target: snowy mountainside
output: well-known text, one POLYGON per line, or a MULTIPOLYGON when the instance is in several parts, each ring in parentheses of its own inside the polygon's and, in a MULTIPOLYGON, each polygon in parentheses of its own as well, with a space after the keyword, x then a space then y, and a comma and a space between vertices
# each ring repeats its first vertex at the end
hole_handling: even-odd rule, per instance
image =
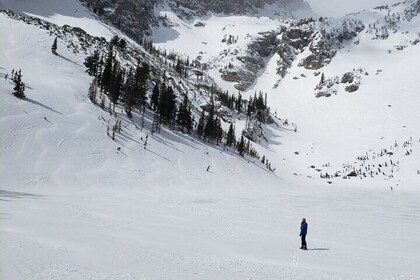
POLYGON ((152 28, 165 23, 165 17, 161 17, 156 12, 161 6, 165 6, 172 12, 176 13, 179 17, 190 21, 196 17, 205 16, 213 13, 220 14, 242 15, 247 14, 262 14, 262 13, 280 16, 295 17, 302 17, 309 16, 314 14, 308 4, 302 0, 268 0, 222 1, 218 0, 208 1, 202 1, 166 0, 162 1, 150 0, 145 1, 135 0, 109 1, 110 0, 83 0, 86 4, 93 12, 125 32, 134 39, 140 40, 144 35, 152 35, 152 28))
MULTIPOLYGON (((339 50, 344 48, 350 42, 359 43, 356 37, 363 32, 370 33, 373 40, 388 38, 389 33, 396 32, 406 23, 414 27, 418 16, 418 1, 408 1, 391 6, 379 7, 374 9, 336 19, 329 19, 321 17, 315 21, 313 18, 296 20, 288 18, 267 16, 255 17, 246 15, 239 17, 235 16, 217 15, 205 18, 196 17, 194 21, 186 21, 167 7, 163 7, 158 13, 165 20, 165 24, 153 31, 153 41, 163 48, 172 49, 193 59, 199 60, 209 68, 213 77, 223 83, 223 87, 234 90, 248 91, 255 82, 258 76, 264 69, 268 61, 274 54, 278 55, 276 72, 279 76, 278 81, 285 76, 295 60, 299 58, 299 66, 309 69, 317 70, 329 64, 339 50), (186 49, 185 42, 195 42, 186 49)), ((406 42, 395 47, 400 49, 417 44, 419 39, 417 31, 409 34, 400 32, 397 36, 406 42)))
MULTIPOLYGON (((16 25, 22 29, 26 23, 28 30, 36 29, 42 43, 37 50, 23 56, 35 56, 38 52, 48 57, 48 38, 58 38, 59 51, 57 57, 63 62, 75 67, 72 73, 76 71, 76 77, 86 81, 85 67, 83 66, 85 58, 98 50, 105 57, 111 43, 103 37, 101 31, 108 38, 118 35, 121 40, 125 38, 127 46, 123 49, 119 47, 114 47, 114 55, 125 71, 129 72, 130 67, 135 67, 145 61, 151 69, 147 90, 150 94, 155 84, 164 76, 164 84, 173 88, 179 108, 185 96, 189 96, 191 113, 197 124, 203 109, 208 110, 213 90, 213 81, 207 77, 199 79, 194 75, 194 68, 185 69, 182 76, 174 70, 176 62, 171 62, 171 54, 166 55, 157 51, 147 52, 144 46, 140 46, 125 36, 121 32, 98 21, 96 22, 98 27, 93 37, 83 29, 87 20, 89 26, 95 17, 78 2, 65 2, 75 14, 86 13, 86 17, 82 17, 79 21, 73 20, 74 26, 65 25, 59 26, 54 23, 63 23, 63 19, 57 14, 45 21, 34 16, 35 8, 30 6, 26 8, 20 3, 11 4, 11 8, 17 12, 30 11, 24 13, 32 16, 24 16, 9 10, 1 12, 5 22, 4 27, 16 25)), ((209 149, 214 149, 226 156, 232 156, 234 161, 239 156, 234 149, 227 150, 221 146, 217 147, 202 141, 196 136, 185 135, 173 129, 163 128, 160 135, 150 135, 154 129, 154 120, 156 113, 145 107, 144 115, 139 112, 133 112, 134 117, 130 119, 126 116, 127 108, 122 100, 118 106, 111 105, 110 97, 100 94, 97 106, 104 102, 103 112, 95 110, 90 113, 97 116, 97 129, 104 131, 96 137, 114 138, 113 128, 118 124, 124 123, 117 134, 115 141, 108 139, 109 148, 119 155, 129 156, 129 153, 136 154, 135 150, 123 143, 127 142, 130 145, 137 145, 153 154, 160 160, 173 161, 159 153, 161 145, 173 147, 177 151, 182 152, 178 145, 190 143, 195 150, 203 150, 203 159, 197 162, 203 162, 203 166, 195 165, 199 171, 211 171, 218 160, 209 160, 209 149), (176 143, 166 142, 166 138, 172 139, 176 143), (124 151, 125 146, 130 152, 124 151), (152 144, 156 140, 159 144, 152 144), (156 145, 154 150, 150 147, 156 145)), ((57 155, 63 152, 62 148, 67 143, 74 143, 70 147, 86 146, 78 143, 78 137, 72 136, 61 137, 53 133, 55 148, 50 151, 48 156, 54 159, 46 162, 46 167, 41 169, 44 174, 40 175, 35 172, 36 166, 28 165, 17 181, 14 172, 6 172, 2 181, 7 185, 32 183, 60 185, 72 185, 78 183, 89 185, 95 184, 96 177, 89 179, 82 179, 88 173, 93 173, 92 169, 103 168, 102 161, 107 162, 109 154, 105 155, 101 152, 93 152, 88 155, 84 154, 89 148, 80 151, 85 155, 71 156, 74 160, 86 161, 87 167, 77 170, 85 175, 76 176, 71 181, 61 180, 52 174, 56 173, 57 161, 66 161, 65 167, 69 164, 66 155, 57 155)), ((37 104, 44 108, 61 115, 61 111, 34 100, 31 96, 30 92, 39 87, 33 85, 33 81, 45 77, 55 76, 59 73, 48 73, 48 70, 55 71, 47 66, 50 62, 43 63, 46 72, 36 71, 36 66, 26 68, 23 61, 17 65, 12 65, 16 59, 6 54, 15 48, 13 44, 17 44, 18 39, 22 40, 28 35, 23 31, 10 34, 10 40, 4 42, 3 48, 7 50, 3 61, 7 62, 4 66, 3 76, 5 77, 4 92, 12 91, 11 72, 21 68, 24 76, 23 80, 29 93, 26 100, 33 104, 37 104)), ((268 164, 268 156, 265 156, 264 164, 254 158, 246 158, 240 161, 261 171, 272 169, 268 164), (267 162, 267 167, 263 165, 267 162)), ((74 86, 68 86, 73 92, 75 88, 79 95, 75 100, 85 100, 90 82, 84 86, 79 82, 74 86)), ((131 185, 137 182, 136 177, 146 174, 139 165, 132 170, 131 179, 125 178, 127 184, 131 185)), ((218 115, 223 130, 227 131, 229 127, 229 121, 218 115)), ((236 135, 240 134, 246 120, 242 120, 236 127, 236 135)), ((12 143, 15 136, 5 135, 4 142, 12 143)), ((114 185, 118 179, 105 179, 106 184, 114 185)), ((45 116, 41 121, 52 125, 49 117, 45 116)), ((45 86, 41 92, 48 93, 51 89, 45 86)), ((257 149, 261 154, 268 150, 263 147, 257 149)), ((8 105, 13 98, 4 103, 4 111, 8 105)), ((57 106, 66 107, 60 102, 55 101, 57 106)), ((34 145, 35 154, 41 152, 34 145)), ((63 77, 69 74, 67 70, 62 73, 63 77)), ((216 100, 216 107, 220 108, 220 102, 216 100)), ((71 148, 63 151, 74 153, 71 148)), ((92 140, 93 143, 107 141, 92 140)), ((49 1, 45 0, 44 4, 49 6, 49 1)), ((190 162, 191 158, 185 157, 186 161, 190 162)), ((6 7, 9 3, 1 3, 6 7)), ((51 65, 56 65, 57 61, 54 61, 51 65)), ((72 163, 75 168, 79 164, 72 163)), ((14 168, 12 164, 7 168, 14 168)), ((18 142, 10 145, 19 145, 18 142)), ((130 170, 134 167, 125 167, 130 170)), ((62 102, 68 102, 64 98, 62 102)), ((12 149, 7 153, 13 153, 12 149)), ((38 93, 38 89, 33 92, 38 93)), ((12 102, 15 106, 20 106, 12 102)))
MULTIPOLYGON (((380 154, 385 149, 389 150, 397 142, 400 147, 407 141, 418 147, 420 128, 418 124, 419 114, 417 107, 419 103, 417 92, 420 87, 417 72, 419 60, 419 1, 407 1, 390 6, 379 7, 336 19, 321 18, 317 20, 309 19, 296 21, 263 17, 256 18, 216 16, 191 22, 185 22, 174 14, 167 13, 167 19, 173 23, 171 27, 161 27, 153 33, 157 45, 199 60, 219 86, 235 94, 241 89, 241 96, 250 97, 259 92, 267 93, 269 106, 277 115, 298 127, 298 136, 288 136, 283 139, 285 145, 279 147, 278 154, 290 154, 290 163, 283 166, 306 163, 305 170, 292 172, 300 176, 314 178, 334 178, 337 174, 341 179, 356 169, 358 178, 380 177, 388 187, 400 185, 399 180, 416 180, 418 166, 409 164, 411 171, 401 173, 395 179, 394 168, 385 173, 377 164, 360 162, 356 159, 370 153, 380 154), (329 167, 334 160, 334 167, 329 167), (365 165, 371 166, 368 171, 365 165)), ((410 148, 402 150, 398 158, 389 158, 387 163, 399 161, 400 156, 410 163, 418 160, 418 152, 412 153, 410 148)), ((266 129, 265 134, 269 134, 271 129, 266 129)))
MULTIPOLYGON (((218 55, 227 44, 221 42, 226 34, 258 37, 261 41, 252 47, 254 51, 264 53, 264 42, 275 45, 278 41, 269 32, 278 20, 266 17, 252 18, 245 16, 211 16, 192 21, 206 24, 204 28, 187 30, 169 28, 156 30, 162 52, 146 50, 150 45, 139 46, 118 30, 101 22, 77 0, 58 0, 20 1, 0 0, 0 9, 11 9, 0 13, 0 210, 0 279, 363 279, 419 279, 420 217, 418 179, 420 157, 418 116, 420 83, 416 70, 419 64, 418 45, 410 44, 419 28, 417 16, 401 25, 401 33, 391 33, 387 40, 371 40, 373 34, 363 33, 358 34, 359 45, 346 41, 329 64, 318 70, 306 69, 297 65, 310 53, 306 50, 296 55, 282 80, 277 73, 279 56, 272 47, 248 92, 243 92, 244 98, 259 90, 267 93, 267 104, 274 115, 262 115, 275 120, 270 124, 247 120, 245 113, 222 105, 220 96, 215 102, 220 111, 224 130, 232 121, 238 134, 248 126, 260 136, 251 145, 269 159, 276 171, 271 173, 259 160, 213 144, 166 126, 161 127, 160 133, 151 133, 155 114, 147 107, 143 117, 138 109, 133 110, 133 118, 129 120, 122 102, 112 110, 107 96, 104 109, 89 100, 88 91, 93 79, 86 73, 85 58, 98 50, 105 56, 115 35, 127 41, 125 50, 115 47, 115 56, 126 69, 146 61, 152 69, 147 91, 151 92, 156 79, 165 75, 166 82, 174 88, 179 105, 185 95, 189 96, 197 120, 203 108, 209 107, 214 80, 224 90, 232 86, 203 68, 205 61, 219 63, 218 55), (190 66, 186 75, 178 75, 174 69, 174 51, 200 52, 203 46, 202 63, 190 66), (345 84, 333 84, 337 92, 328 97, 315 97, 322 73, 327 82, 348 73, 345 84), (26 98, 19 99, 12 95, 14 85, 10 77, 18 69, 22 70, 26 98), (299 250, 299 223, 303 216, 309 221, 308 251, 299 250), (344 91, 352 78, 360 83, 360 88, 351 94, 344 91), (119 120, 122 130, 112 139, 108 130, 119 120), (339 171, 342 176, 356 171, 356 177, 319 178, 339 171), (219 39, 199 45, 205 34, 219 39), (51 46, 57 36, 58 55, 51 54, 51 46), (358 173, 370 164, 374 176, 358 173), (406 39, 406 47, 399 51, 394 47, 406 39)), ((165 19, 176 21, 185 29, 192 27, 168 11, 165 19)), ((250 39, 243 45, 245 50, 255 41, 250 39)))

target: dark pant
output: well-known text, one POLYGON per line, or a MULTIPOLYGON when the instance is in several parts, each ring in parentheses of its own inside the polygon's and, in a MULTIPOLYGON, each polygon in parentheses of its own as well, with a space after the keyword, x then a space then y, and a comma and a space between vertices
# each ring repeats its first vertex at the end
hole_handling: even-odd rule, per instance
POLYGON ((302 243, 301 248, 302 249, 307 249, 306 236, 306 234, 302 234, 301 237, 301 245, 302 243))

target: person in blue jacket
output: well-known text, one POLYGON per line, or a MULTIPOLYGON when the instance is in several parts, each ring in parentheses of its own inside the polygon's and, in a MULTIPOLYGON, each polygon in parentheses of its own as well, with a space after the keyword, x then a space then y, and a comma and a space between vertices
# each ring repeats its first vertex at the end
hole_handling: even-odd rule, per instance
POLYGON ((307 250, 306 236, 307 234, 308 225, 305 218, 303 218, 301 224, 300 229, 301 245, 300 249, 307 250))

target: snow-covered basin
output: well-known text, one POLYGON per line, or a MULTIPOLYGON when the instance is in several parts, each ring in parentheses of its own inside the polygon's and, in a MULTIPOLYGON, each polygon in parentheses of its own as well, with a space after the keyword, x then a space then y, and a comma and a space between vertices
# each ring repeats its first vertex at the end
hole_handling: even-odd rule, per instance
POLYGON ((239 177, 237 186, 212 185, 200 186, 199 181, 191 181, 188 185, 123 187, 61 188, 30 188, 4 189, 0 191, 0 219, 1 228, 0 275, 2 279, 367 279, 419 279, 420 209, 418 194, 342 187, 303 187, 284 182, 276 186, 241 187, 239 177), (308 251, 299 250, 299 222, 303 216, 309 221, 308 251))
MULTIPOLYGON (((313 120, 330 106, 325 100, 305 100, 305 92, 292 99, 294 93, 306 87, 294 84, 292 79, 285 81, 284 90, 269 96, 281 114, 298 123, 298 133, 274 132, 274 142, 267 149, 277 171, 275 176, 239 157, 182 135, 170 133, 164 129, 161 136, 150 137, 148 151, 139 140, 148 132, 136 130, 128 121, 116 143, 106 136, 107 113, 92 105, 86 97, 90 79, 84 72, 83 55, 76 55, 59 45, 59 57, 49 53, 53 38, 46 32, 1 16, 0 69, 2 75, 14 69, 22 69, 28 100, 19 100, 11 95, 11 82, 0 78, 0 168, 0 279, 419 279, 420 217, 420 198, 414 173, 419 156, 418 149, 414 151, 400 177, 404 183, 392 191, 384 180, 345 181, 341 179, 326 187, 325 181, 293 176, 292 171, 301 172, 314 162, 321 163, 327 159, 339 162, 350 160, 364 151, 384 147, 374 141, 384 135, 387 144, 405 140, 417 132, 414 92, 417 86, 414 71, 403 71, 406 60, 409 69, 414 69, 415 61, 403 56, 393 57, 377 82, 387 81, 392 76, 386 70, 395 64, 398 80, 407 72, 414 82, 401 85, 403 98, 373 90, 377 84, 368 79, 364 91, 354 97, 340 96, 330 100, 336 107, 331 114, 344 110, 343 99, 353 106, 360 105, 363 93, 372 92, 366 99, 372 105, 374 97, 383 96, 383 100, 371 108, 374 118, 357 117, 363 129, 362 138, 357 140, 357 128, 342 129, 339 122, 326 116, 321 119, 336 130, 328 130, 313 120), (303 216, 309 221, 308 252, 299 251, 299 222, 303 216), (393 101, 388 121, 374 127, 388 101, 393 101), (323 157, 333 136, 338 138, 341 146, 332 148, 338 153, 328 153, 329 158, 323 157), (311 157, 310 148, 313 144, 315 152, 311 157), (346 137, 357 141, 345 141, 346 137), (295 155, 299 150, 301 158, 295 155)), ((390 83, 380 86, 397 89, 398 85, 390 83)))

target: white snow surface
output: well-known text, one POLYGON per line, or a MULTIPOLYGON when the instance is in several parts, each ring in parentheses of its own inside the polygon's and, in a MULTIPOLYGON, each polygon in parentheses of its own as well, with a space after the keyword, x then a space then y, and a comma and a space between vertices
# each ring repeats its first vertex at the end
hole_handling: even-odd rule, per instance
MULTIPOLYGON (((146 120, 146 129, 141 131, 120 112, 124 127, 115 142, 106 136, 106 125, 113 125, 115 118, 89 102, 87 91, 91 79, 84 71, 84 55, 69 52, 59 40, 57 57, 51 54, 50 47, 54 38, 46 31, 0 15, 0 279, 420 279, 420 188, 417 171, 420 167, 420 111, 419 44, 397 52, 393 47, 400 42, 403 30, 414 36, 420 26, 417 18, 385 41, 372 41, 362 34, 358 47, 349 43, 324 70, 326 78, 361 67, 370 74, 362 77, 361 90, 351 94, 340 91, 335 97, 315 99, 313 89, 320 80, 310 71, 294 65, 277 89, 271 89, 278 78, 274 74, 276 55, 269 59, 256 84, 246 95, 261 89, 268 93, 270 107, 280 117, 296 124, 298 129, 272 126, 267 127, 268 143, 254 144, 261 154, 265 154, 276 168, 275 175, 251 160, 206 144, 189 136, 163 129, 161 134, 149 135, 150 119, 146 120), (361 179, 332 178, 329 185, 310 165, 331 172, 341 169, 341 164, 356 162, 356 156, 377 154, 369 163, 377 164, 390 159, 377 156, 384 147, 394 152, 392 160, 400 162, 393 178, 385 180, 383 176, 361 179), (12 82, 3 78, 13 70, 22 69, 27 99, 19 100, 12 95, 12 82), (299 226, 302 216, 309 222, 308 251, 299 250, 299 226), (148 147, 144 149, 142 140, 149 134, 148 147), (405 140, 412 144, 404 147, 405 140)), ((109 38, 116 31, 100 23, 76 0, 12 1, 0 0, 0 7, 13 9, 62 25, 79 26, 93 35, 109 38), (83 16, 74 16, 75 10, 83 16)), ((195 55, 200 49, 191 43, 202 41, 200 31, 179 30, 176 40, 158 43, 163 47, 195 55)), ((241 17, 229 17, 229 24, 244 34, 277 28, 270 18, 248 19, 241 17)), ((220 38, 203 46, 210 59, 222 50, 218 43, 223 36, 223 19, 210 17, 206 23, 208 38, 220 38)))

